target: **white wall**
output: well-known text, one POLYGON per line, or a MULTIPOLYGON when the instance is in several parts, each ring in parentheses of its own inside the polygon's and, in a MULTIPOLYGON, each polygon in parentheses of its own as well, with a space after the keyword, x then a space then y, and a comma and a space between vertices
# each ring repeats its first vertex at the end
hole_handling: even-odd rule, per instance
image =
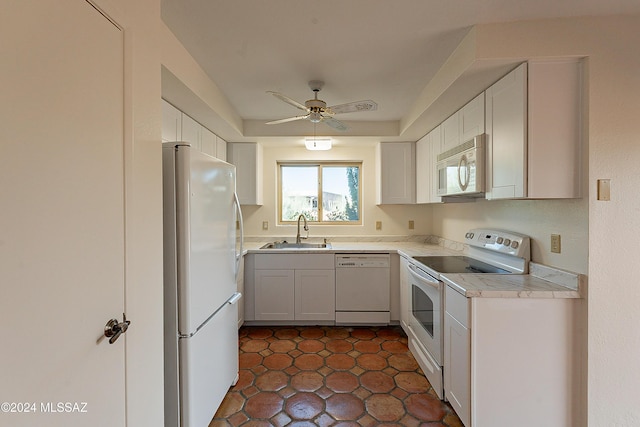
POLYGON ((433 234, 457 241, 463 241, 465 232, 469 229, 479 227, 498 228, 517 232, 530 236, 532 240, 531 247, 532 261, 587 275, 588 241, 588 198, 573 200, 519 200, 497 201, 478 200, 474 203, 463 203, 435 205, 433 209, 433 234), (559 255, 550 252, 550 234, 560 234, 562 251, 559 255))
POLYGON ((310 225, 310 237, 355 236, 385 237, 430 234, 431 228, 430 208, 426 206, 396 205, 376 206, 376 178, 375 171, 376 147, 372 145, 336 146, 328 151, 308 151, 303 147, 281 147, 265 146, 263 153, 263 169, 264 203, 262 207, 242 206, 245 222, 245 234, 249 236, 276 237, 296 236, 296 225, 277 225, 277 161, 318 160, 362 161, 361 181, 362 191, 362 225, 310 225), (414 220, 415 227, 412 231, 408 229, 408 220, 414 220), (382 230, 375 230, 375 221, 382 221, 382 230), (269 221, 269 230, 262 230, 263 221, 269 221))

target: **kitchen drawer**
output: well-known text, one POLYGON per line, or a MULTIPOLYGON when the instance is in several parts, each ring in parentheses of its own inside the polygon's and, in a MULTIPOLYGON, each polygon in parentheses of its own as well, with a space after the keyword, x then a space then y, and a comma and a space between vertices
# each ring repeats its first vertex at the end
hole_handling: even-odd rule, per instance
POLYGON ((446 289, 445 294, 445 311, 453 317, 465 327, 470 328, 469 320, 470 318, 469 314, 470 308, 469 299, 458 292, 449 286, 445 286, 446 289))

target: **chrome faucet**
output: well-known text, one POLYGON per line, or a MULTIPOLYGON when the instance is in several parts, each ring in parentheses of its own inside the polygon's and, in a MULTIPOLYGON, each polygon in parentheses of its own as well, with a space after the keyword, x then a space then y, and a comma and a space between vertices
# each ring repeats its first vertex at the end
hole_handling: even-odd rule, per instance
POLYGON ((297 227, 296 244, 300 244, 301 243, 301 239, 307 239, 308 237, 309 228, 308 227, 307 220, 304 214, 300 214, 297 220, 297 227), (304 218, 304 224, 303 229, 307 232, 307 236, 305 237, 301 237, 300 234, 300 220, 304 218))

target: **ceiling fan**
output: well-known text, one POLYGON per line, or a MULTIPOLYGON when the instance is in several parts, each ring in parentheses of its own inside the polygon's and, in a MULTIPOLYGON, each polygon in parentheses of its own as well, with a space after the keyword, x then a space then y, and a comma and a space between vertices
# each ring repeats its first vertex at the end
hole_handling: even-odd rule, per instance
POLYGON ((304 105, 278 92, 266 91, 279 99, 301 110, 305 111, 305 114, 288 118, 268 122, 265 124, 278 124, 293 121, 306 119, 314 123, 324 123, 333 128, 339 131, 346 131, 349 127, 344 123, 335 119, 333 115, 353 112, 366 111, 373 111, 377 109, 377 103, 371 100, 366 100, 353 102, 327 107, 326 102, 318 98, 318 93, 324 85, 324 81, 313 80, 308 83, 310 88, 314 93, 314 99, 307 100, 304 105))

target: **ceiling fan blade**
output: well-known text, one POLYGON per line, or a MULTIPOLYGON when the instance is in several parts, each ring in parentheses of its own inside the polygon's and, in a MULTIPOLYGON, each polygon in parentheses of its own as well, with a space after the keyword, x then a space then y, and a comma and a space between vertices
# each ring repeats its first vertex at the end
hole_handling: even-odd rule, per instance
POLYGON ((267 93, 271 94, 284 102, 304 111, 308 111, 307 107, 304 105, 284 95, 277 92, 271 91, 267 91, 267 93))
POLYGON ((267 122, 264 124, 277 124, 289 122, 299 120, 306 119, 310 116, 307 114, 308 115, 304 115, 281 119, 273 121, 267 122))
POLYGON ((339 131, 347 131, 349 128, 346 124, 342 122, 331 117, 323 116, 323 118, 322 122, 335 129, 339 131))
POLYGON ((377 109, 377 103, 371 100, 364 100, 328 107, 329 111, 334 114, 338 114, 354 112, 365 111, 373 111, 377 109))

